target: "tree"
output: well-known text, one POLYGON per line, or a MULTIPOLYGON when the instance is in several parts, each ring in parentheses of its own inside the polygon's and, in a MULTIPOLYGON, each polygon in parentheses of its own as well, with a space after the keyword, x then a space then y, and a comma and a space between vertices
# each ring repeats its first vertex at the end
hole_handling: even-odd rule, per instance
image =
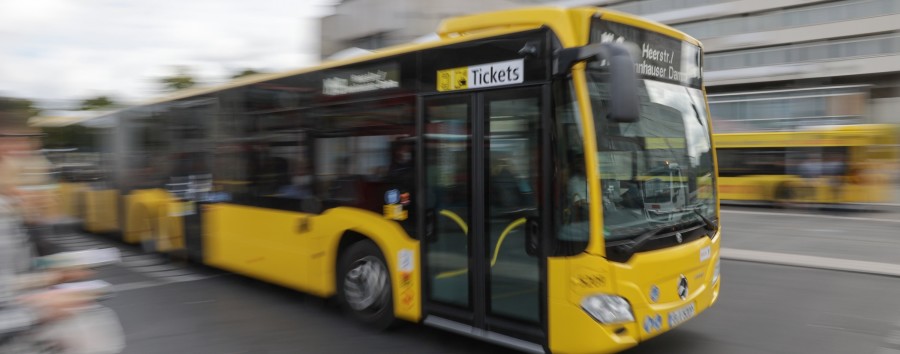
POLYGON ((247 76, 255 75, 263 72, 257 71, 258 70, 248 68, 241 71, 231 76, 231 79, 235 79, 247 76))
POLYGON ((22 112, 26 113, 29 117, 40 113, 40 111, 34 104, 31 100, 25 99, 6 97, 0 97, 0 111, 5 112, 22 112))
POLYGON ((0 127, 7 129, 10 128, 14 129, 26 127, 28 119, 40 113, 39 109, 35 107, 32 101, 25 99, 12 98, 4 97, 0 97, 0 127))
POLYGON ((159 81, 163 86, 166 91, 176 91, 186 89, 195 86, 196 82, 186 67, 180 66, 176 68, 176 73, 171 76, 161 78, 159 81))
POLYGON ((97 97, 86 99, 81 102, 80 106, 80 110, 94 110, 111 107, 115 105, 114 101, 112 101, 109 97, 105 96, 97 96, 97 97))

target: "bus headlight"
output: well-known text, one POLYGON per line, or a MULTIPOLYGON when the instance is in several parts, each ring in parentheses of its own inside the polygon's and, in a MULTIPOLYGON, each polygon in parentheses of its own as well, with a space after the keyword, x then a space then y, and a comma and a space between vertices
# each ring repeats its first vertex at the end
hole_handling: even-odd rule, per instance
POLYGON ((609 324, 621 323, 634 321, 634 317, 629 302, 625 299, 621 297, 612 295, 599 294, 586 297, 582 300, 581 305, 582 309, 590 315, 596 320, 602 323, 609 324))
POLYGON ((712 274, 711 284, 714 285, 716 284, 719 278, 720 274, 720 260, 718 257, 714 265, 713 276, 712 274))

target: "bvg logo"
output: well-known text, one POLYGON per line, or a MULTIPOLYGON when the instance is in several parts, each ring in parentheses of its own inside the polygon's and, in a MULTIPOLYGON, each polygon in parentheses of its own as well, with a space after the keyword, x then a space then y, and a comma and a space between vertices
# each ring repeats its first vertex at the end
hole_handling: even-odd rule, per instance
POLYGON ((437 87, 438 91, 450 91, 498 86, 515 84, 524 82, 524 59, 516 59, 507 61, 491 63, 466 67, 461 67, 442 70, 437 72, 437 87))

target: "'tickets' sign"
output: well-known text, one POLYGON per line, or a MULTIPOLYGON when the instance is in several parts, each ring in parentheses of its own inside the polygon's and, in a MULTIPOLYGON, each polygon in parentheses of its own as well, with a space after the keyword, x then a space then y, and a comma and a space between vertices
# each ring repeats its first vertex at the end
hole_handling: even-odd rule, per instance
POLYGON ((524 82, 524 59, 511 60, 464 67, 451 68, 437 71, 437 87, 438 91, 449 91, 490 87, 517 84, 524 82))

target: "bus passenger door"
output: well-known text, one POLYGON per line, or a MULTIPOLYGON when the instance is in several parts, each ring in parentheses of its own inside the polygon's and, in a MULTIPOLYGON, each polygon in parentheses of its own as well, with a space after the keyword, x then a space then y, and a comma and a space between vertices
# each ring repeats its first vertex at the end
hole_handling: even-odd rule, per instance
POLYGON ((540 218, 541 127, 542 91, 541 87, 532 87, 429 97, 424 100, 425 130, 425 148, 426 236, 423 246, 427 301, 425 310, 430 316, 425 323, 444 327, 463 326, 481 330, 476 332, 501 334, 505 345, 531 346, 543 344, 544 300, 544 263, 535 250, 526 250, 526 229, 540 218))

